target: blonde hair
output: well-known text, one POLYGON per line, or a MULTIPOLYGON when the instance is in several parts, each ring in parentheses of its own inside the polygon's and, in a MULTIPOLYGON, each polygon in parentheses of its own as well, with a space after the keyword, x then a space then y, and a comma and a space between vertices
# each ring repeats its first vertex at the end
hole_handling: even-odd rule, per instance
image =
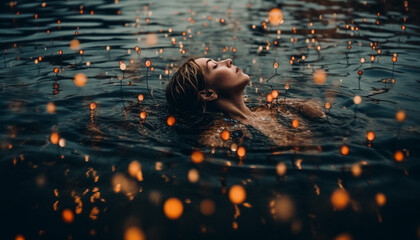
POLYGON ((195 62, 195 58, 188 58, 179 68, 172 77, 167 84, 165 93, 167 101, 169 105, 170 111, 174 111, 180 113, 202 113, 206 112, 206 103, 201 99, 199 95, 199 91, 203 90, 206 86, 204 76, 204 72, 201 66, 195 62))

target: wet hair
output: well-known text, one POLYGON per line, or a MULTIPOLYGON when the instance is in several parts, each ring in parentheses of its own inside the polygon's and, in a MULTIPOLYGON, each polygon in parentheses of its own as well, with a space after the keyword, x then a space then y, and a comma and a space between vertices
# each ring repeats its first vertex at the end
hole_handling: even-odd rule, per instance
POLYGON ((179 113, 188 113, 197 114, 206 112, 206 102, 201 99, 199 95, 199 91, 203 90, 206 86, 204 75, 204 71, 200 65, 194 60, 197 59, 193 57, 186 60, 179 68, 174 74, 167 84, 165 93, 167 102, 168 102, 170 112, 179 113))

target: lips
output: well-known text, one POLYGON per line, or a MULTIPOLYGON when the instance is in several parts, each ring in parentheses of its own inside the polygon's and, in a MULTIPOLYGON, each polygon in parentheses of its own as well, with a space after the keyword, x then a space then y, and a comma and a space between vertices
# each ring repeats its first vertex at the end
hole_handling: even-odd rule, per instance
POLYGON ((238 73, 239 69, 240 68, 236 67, 236 73, 238 73))

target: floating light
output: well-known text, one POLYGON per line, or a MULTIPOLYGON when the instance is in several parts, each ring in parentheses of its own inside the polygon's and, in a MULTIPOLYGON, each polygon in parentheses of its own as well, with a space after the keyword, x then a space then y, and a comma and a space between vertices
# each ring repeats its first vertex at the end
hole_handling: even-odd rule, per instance
POLYGON ((358 105, 359 104, 362 102, 362 98, 358 95, 356 95, 353 100, 354 100, 354 103, 358 105))
POLYGON ((190 169, 188 172, 188 178, 189 182, 194 183, 198 182, 199 178, 199 174, 198 170, 194 169, 190 169))
POLYGON ((315 83, 315 84, 320 85, 324 84, 324 83, 326 80, 327 76, 326 72, 322 69, 319 69, 315 70, 315 71, 313 75, 313 79, 315 83))
POLYGON ((124 233, 124 240, 146 240, 145 235, 142 230, 137 227, 133 226, 128 228, 127 228, 124 233))
POLYGON ((202 152, 198 150, 196 150, 192 152, 191 157, 192 162, 193 162, 197 164, 201 163, 202 161, 203 163, 204 157, 204 156, 202 152))
POLYGON ((230 136, 230 134, 228 130, 223 130, 225 131, 222 131, 221 135, 220 133, 221 138, 225 141, 229 140, 230 136))
POLYGON ((277 98, 279 96, 279 92, 277 90, 273 90, 271 94, 273 98, 277 98))
POLYGON ((145 66, 148 67, 152 66, 151 65, 151 61, 150 60, 146 60, 145 62, 145 66))
POLYGON ((242 146, 238 148, 237 151, 237 155, 240 157, 244 157, 246 154, 246 149, 242 146))
POLYGON ((350 197, 346 190, 340 188, 340 189, 335 190, 331 196, 331 199, 330 199, 333 206, 338 210, 342 210, 346 208, 350 200, 350 197))
POLYGON ((229 198, 232 203, 236 204, 240 204, 245 201, 246 197, 246 192, 243 186, 239 185, 234 185, 230 188, 229 193, 229 198))
POLYGON ((126 64, 125 63, 121 63, 120 65, 120 69, 123 71, 126 70, 126 64))
POLYGON ((171 116, 170 115, 167 119, 167 122, 168 126, 174 126, 175 124, 175 117, 171 116))
POLYGON ((91 102, 90 105, 89 105, 91 110, 97 109, 96 108, 96 103, 95 102, 91 102))
POLYGON ((345 156, 346 155, 350 154, 349 153, 349 147, 347 145, 343 145, 340 150, 340 153, 345 156))
POLYGON ((62 212, 62 220, 66 223, 68 224, 73 222, 74 220, 74 216, 73 212, 69 209, 64 209, 62 212))
POLYGON ((79 50, 80 44, 79 40, 75 39, 71 41, 70 44, 70 48, 75 51, 79 50))
POLYGON ((297 119, 293 119, 292 122, 292 126, 293 128, 297 128, 299 125, 299 121, 297 119))
POLYGON ((277 164, 276 167, 276 171, 279 176, 284 176, 286 172, 287 168, 286 164, 283 162, 281 162, 277 164))
POLYGON ((270 10, 268 18, 270 23, 270 24, 275 25, 283 24, 284 20, 283 19, 283 15, 281 10, 277 8, 274 8, 270 10))
POLYGON ((87 82, 87 78, 85 74, 81 73, 79 73, 74 76, 74 83, 77 87, 81 87, 85 86, 87 82))
POLYGON ((144 100, 144 95, 143 94, 139 94, 138 97, 138 99, 140 102, 144 100))
POLYGON ((168 218, 172 220, 175 220, 180 218, 183 213, 183 209, 184 209, 182 202, 177 198, 174 197, 170 198, 165 201, 163 209, 166 216, 168 218))
POLYGON ((54 103, 52 102, 50 102, 48 103, 46 108, 48 113, 51 114, 55 113, 56 109, 56 107, 54 103))
POLYGON ((377 193, 375 197, 376 203, 379 204, 377 205, 381 207, 385 205, 386 203, 386 198, 385 194, 381 193, 377 193))
POLYGON ((373 141, 375 137, 375 135, 373 131, 369 131, 368 133, 367 131, 366 138, 368 141, 373 141))
POLYGON ((147 115, 147 113, 143 111, 139 114, 139 115, 141 119, 144 119, 142 120, 146 119, 147 115))
POLYGON ((59 138, 59 134, 56 132, 52 132, 51 136, 50 134, 50 139, 51 143, 56 144, 58 144, 59 138))
POLYGON ((399 122, 403 122, 405 120, 406 116, 405 112, 403 110, 399 110, 396 114, 395 117, 398 123, 399 122))
POLYGON ((398 150, 394 153, 394 157, 395 161, 400 162, 402 162, 404 159, 404 155, 402 151, 398 150))

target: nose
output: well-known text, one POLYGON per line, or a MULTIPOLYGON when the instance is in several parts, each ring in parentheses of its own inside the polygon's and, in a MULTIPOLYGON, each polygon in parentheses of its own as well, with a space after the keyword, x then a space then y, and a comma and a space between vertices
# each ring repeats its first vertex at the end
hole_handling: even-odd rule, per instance
POLYGON ((232 59, 229 58, 224 60, 226 63, 228 67, 230 67, 234 64, 233 63, 232 59))

